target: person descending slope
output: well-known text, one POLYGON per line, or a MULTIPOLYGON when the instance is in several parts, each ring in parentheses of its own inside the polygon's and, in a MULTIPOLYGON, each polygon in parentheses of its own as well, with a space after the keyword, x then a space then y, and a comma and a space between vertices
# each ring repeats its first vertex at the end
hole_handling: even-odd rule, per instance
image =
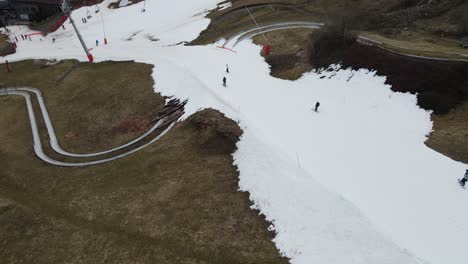
POLYGON ((318 107, 319 109, 320 103, 318 102, 316 102, 315 106, 315 110, 313 111, 318 112, 318 107))
POLYGON ((226 77, 223 77, 223 86, 225 87, 228 85, 226 84, 227 80, 226 77))
POLYGON ((228 73, 230 73, 229 68, 229 67, 226 63, 226 73, 230 74, 228 73))
POLYGON ((459 184, 464 188, 465 188, 465 184, 468 180, 468 169, 467 169, 463 178, 458 180, 459 184))

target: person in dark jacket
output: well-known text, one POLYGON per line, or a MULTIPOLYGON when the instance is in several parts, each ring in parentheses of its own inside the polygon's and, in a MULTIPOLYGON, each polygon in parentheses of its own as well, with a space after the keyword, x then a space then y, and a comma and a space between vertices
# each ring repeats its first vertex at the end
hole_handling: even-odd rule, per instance
POLYGON ((468 180, 468 169, 467 169, 463 178, 458 180, 461 186, 464 187, 465 187, 465 184, 468 180))
POLYGON ((227 80, 226 77, 223 77, 223 86, 225 87, 228 85, 226 84, 227 80))
POLYGON ((318 102, 316 102, 315 106, 315 110, 313 111, 318 112, 318 107, 319 109, 320 103, 318 102))

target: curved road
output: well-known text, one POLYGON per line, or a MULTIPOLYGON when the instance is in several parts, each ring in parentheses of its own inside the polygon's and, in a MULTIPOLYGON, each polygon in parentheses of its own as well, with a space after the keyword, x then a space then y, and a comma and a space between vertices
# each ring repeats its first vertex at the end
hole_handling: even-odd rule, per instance
POLYGON ((227 47, 229 44, 233 43, 231 47, 235 47, 240 41, 265 33, 277 30, 297 28, 302 28, 319 29, 326 24, 306 21, 291 21, 289 22, 279 22, 261 26, 262 27, 256 27, 252 29, 238 33, 235 35, 227 39, 223 45, 223 47, 227 47))
MULTIPOLYGON (((225 42, 222 47, 230 48, 234 48, 237 44, 243 40, 254 37, 261 34, 277 30, 299 28, 304 28, 319 29, 326 24, 320 23, 304 21, 291 21, 289 22, 279 22, 266 25, 260 27, 256 27, 246 31, 240 32, 228 38, 225 42)), ((393 46, 362 36, 358 36, 356 41, 364 45, 373 46, 381 49, 398 55, 421 59, 443 61, 464 62, 468 62, 468 59, 453 59, 429 56, 422 56, 405 53, 396 51, 386 47, 383 45, 393 46)), ((467 56, 466 54, 441 52, 444 54, 450 54, 462 56, 467 56)), ((414 51, 418 50, 411 50, 414 51)))
MULTIPOLYGON (((52 148, 56 143, 55 147, 61 150, 59 146, 49 117, 41 94, 39 90, 31 87, 22 87, 20 88, 12 88, 0 89, 0 96, 17 95, 25 98, 32 132, 33 138, 33 146, 35 154, 42 160, 50 164, 59 166, 70 167, 82 167, 101 164, 119 159, 134 153, 153 143, 166 134, 174 125, 175 121, 170 124, 166 129, 155 138, 148 142, 136 148, 115 156, 108 158, 94 161, 84 162, 63 162, 55 160, 46 155, 43 150, 36 118, 32 104, 31 96, 27 91, 35 93, 38 97, 39 105, 43 104, 41 107, 41 111, 44 117, 52 148)), ((112 152, 134 144, 140 141, 161 126, 164 122, 166 118, 162 118, 157 124, 143 135, 136 139, 126 144, 116 148, 102 152, 91 154, 72 154, 72 157, 88 157, 100 155, 112 152)), ((53 149, 58 153, 62 154, 54 148, 53 149)), ((64 151, 62 152, 69 153, 64 151)))

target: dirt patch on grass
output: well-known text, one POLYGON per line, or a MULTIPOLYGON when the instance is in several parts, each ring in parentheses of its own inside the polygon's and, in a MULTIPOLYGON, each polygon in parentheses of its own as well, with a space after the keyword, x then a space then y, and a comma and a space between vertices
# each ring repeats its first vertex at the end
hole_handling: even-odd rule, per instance
POLYGON ((201 115, 195 115, 189 120, 193 126, 197 129, 199 137, 197 137, 197 142, 203 146, 202 150, 207 153, 212 154, 232 154, 235 150, 235 145, 239 138, 242 132, 236 123, 223 121, 224 117, 217 112, 213 111, 209 111, 201 115), (213 135, 212 131, 216 132, 213 135))
POLYGON ((114 125, 113 126, 111 130, 110 134, 114 135, 132 133, 138 133, 142 134, 147 131, 151 128, 151 120, 137 117, 128 117, 126 118, 122 118, 120 122, 114 125))
MULTIPOLYGON (((273 234, 268 231, 268 224, 258 211, 250 209, 249 193, 238 193, 238 173, 231 156, 241 132, 236 123, 215 110, 204 110, 178 124, 157 142, 134 154, 116 161, 98 166, 82 168, 65 168, 48 165, 33 155, 31 133, 24 98, 9 96, 1 97, 0 134, 0 219, 0 259, 10 263, 243 263, 288 263, 280 255, 272 242, 273 234)), ((144 124, 147 111, 153 108, 152 95, 164 100, 152 91, 153 82, 139 83, 148 94, 136 87, 127 95, 125 80, 113 81, 109 78, 120 78, 115 72, 128 73, 125 78, 134 83, 143 70, 150 77, 151 66, 132 63, 105 63, 80 65, 81 75, 74 71, 63 82, 62 86, 51 89, 47 85, 76 62, 68 61, 39 70, 30 61, 14 64, 15 79, 9 76, 9 82, 26 82, 37 87, 44 85, 47 106, 57 127, 65 127, 64 138, 76 139, 77 144, 89 144, 84 137, 69 131, 86 131, 91 138, 100 133, 99 126, 124 129, 118 133, 126 133, 135 123, 144 124), (100 120, 104 110, 93 110, 96 106, 119 114, 117 119, 104 119, 106 126, 98 125, 89 130, 82 130, 88 120, 100 120), (62 107, 63 100, 82 110, 89 110, 84 117, 76 116, 70 124, 66 118, 73 109, 62 107), (108 76, 106 89, 99 86, 93 91, 86 85, 75 83, 78 78, 87 83, 101 83, 103 76, 108 76), (133 119, 121 118, 130 116, 143 105, 145 111, 133 119), (99 75, 108 68, 114 69, 114 75, 99 75), (87 93, 107 99, 99 100, 82 95, 87 93), (20 74, 24 69, 32 74, 20 74), (139 92, 146 93, 141 98, 139 92)), ((109 137, 112 145, 121 141, 119 137, 109 137)))

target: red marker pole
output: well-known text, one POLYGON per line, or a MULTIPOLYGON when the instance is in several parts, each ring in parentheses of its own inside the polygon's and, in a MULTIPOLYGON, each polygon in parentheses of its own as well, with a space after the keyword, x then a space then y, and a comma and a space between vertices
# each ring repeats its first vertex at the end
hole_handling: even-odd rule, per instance
POLYGON ((265 56, 269 56, 271 51, 271 49, 269 45, 264 45, 263 49, 264 47, 264 52, 265 56))

